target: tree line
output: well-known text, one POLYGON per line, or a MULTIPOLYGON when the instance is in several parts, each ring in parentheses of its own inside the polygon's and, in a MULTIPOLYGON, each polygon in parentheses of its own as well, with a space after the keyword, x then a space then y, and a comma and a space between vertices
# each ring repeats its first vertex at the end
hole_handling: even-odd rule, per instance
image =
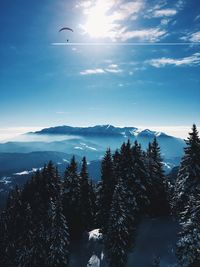
POLYGON ((123 143, 121 147, 113 153, 108 149, 103 157, 101 165, 101 181, 95 185, 91 180, 88 173, 86 157, 82 159, 82 171, 78 172, 76 158, 72 157, 71 162, 67 165, 63 178, 53 163, 49 162, 41 171, 37 171, 22 189, 16 187, 9 195, 5 211, 0 216, 0 265, 5 267, 52 266, 68 266, 70 257, 71 244, 75 241, 80 239, 82 234, 98 227, 103 235, 103 240, 108 267, 122 267, 126 265, 128 252, 132 249, 137 226, 142 216, 159 216, 173 214, 180 220, 181 229, 177 246, 177 253, 181 266, 197 267, 200 261, 200 231, 199 227, 200 205, 200 142, 195 124, 187 141, 187 146, 182 160, 177 179, 173 187, 166 179, 164 174, 160 148, 155 138, 144 152, 136 140, 132 145, 129 140, 123 143))

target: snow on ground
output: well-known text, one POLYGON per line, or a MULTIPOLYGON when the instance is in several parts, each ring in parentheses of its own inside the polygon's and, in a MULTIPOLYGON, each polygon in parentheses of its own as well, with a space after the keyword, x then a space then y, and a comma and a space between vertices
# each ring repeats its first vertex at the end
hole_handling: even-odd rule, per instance
POLYGON ((94 240, 100 240, 102 238, 102 234, 100 233, 100 229, 95 229, 89 232, 89 241, 92 240, 96 241, 94 240))
MULTIPOLYGON (((153 260, 156 258, 160 258, 160 267, 178 267, 177 263, 176 254, 176 245, 177 239, 178 225, 176 221, 171 217, 162 217, 160 218, 154 218, 156 219, 147 218, 143 219, 138 228, 135 238, 134 246, 133 247, 133 251, 129 253, 128 257, 128 261, 126 267, 152 267, 153 260)), ((103 245, 101 241, 102 236, 99 229, 94 229, 87 234, 81 241, 73 245, 72 253, 70 256, 70 262, 69 267, 108 267, 106 260, 104 256, 103 245)))
POLYGON ((133 251, 130 253, 128 262, 127 267, 151 267, 154 258, 159 257, 160 259, 160 267, 177 267, 176 250, 177 235, 178 229, 178 224, 173 218, 169 217, 160 217, 162 218, 148 219, 144 219, 141 223, 137 232, 137 236, 136 237, 133 251))
POLYGON ((17 176, 28 175, 32 173, 34 173, 38 170, 42 170, 44 168, 42 167, 38 168, 31 168, 33 169, 29 171, 27 170, 20 172, 14 173, 13 175, 17 176))
POLYGON ((63 162, 65 162, 69 163, 69 160, 65 159, 63 159, 63 162))
POLYGON ((87 267, 100 267, 100 260, 96 255, 92 255, 92 256, 88 262, 87 267))
POLYGON ((3 176, 5 177, 1 177, 0 179, 0 183, 1 183, 5 185, 9 184, 13 181, 10 180, 13 178, 9 177, 3 176))

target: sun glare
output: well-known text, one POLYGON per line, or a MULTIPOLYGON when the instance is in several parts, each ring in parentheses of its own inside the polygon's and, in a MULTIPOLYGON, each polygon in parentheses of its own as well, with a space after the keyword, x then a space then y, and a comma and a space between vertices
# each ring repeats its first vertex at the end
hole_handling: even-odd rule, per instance
POLYGON ((118 26, 113 22, 114 20, 112 16, 108 14, 108 12, 110 8, 109 1, 101 0, 94 5, 96 6, 89 7, 86 12, 87 18, 86 24, 82 26, 82 27, 85 33, 87 33, 90 37, 95 38, 104 38, 108 37, 113 39, 115 36, 115 28, 118 26))

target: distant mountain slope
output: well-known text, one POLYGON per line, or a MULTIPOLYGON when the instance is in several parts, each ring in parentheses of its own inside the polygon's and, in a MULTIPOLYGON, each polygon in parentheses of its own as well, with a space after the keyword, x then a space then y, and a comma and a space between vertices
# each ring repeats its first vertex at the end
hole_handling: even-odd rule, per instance
POLYGON ((177 157, 181 157, 183 152, 183 147, 185 146, 185 142, 182 139, 173 137, 161 132, 152 131, 147 129, 143 130, 139 129, 135 127, 115 127, 111 125, 99 125, 91 127, 80 127, 62 126, 47 128, 31 134, 38 136, 54 136, 61 135, 69 137, 70 136, 74 138, 67 141, 68 146, 71 142, 72 145, 76 143, 73 147, 69 147, 69 151, 74 153, 73 149, 77 150, 75 154, 80 154, 82 155, 81 151, 90 157, 91 154, 92 157, 99 156, 98 152, 103 151, 109 146, 111 149, 115 149, 119 147, 124 140, 130 139, 133 143, 136 139, 142 145, 143 149, 147 148, 149 142, 150 142, 156 137, 161 147, 163 156, 165 158, 171 159, 177 157))
POLYGON ((69 162, 69 161, 72 156, 68 154, 59 152, 49 151, 44 151, 42 152, 20 153, 0 153, 0 177, 6 175, 12 175, 15 173, 19 173, 24 171, 24 174, 30 170, 37 168, 36 169, 44 166, 44 164, 48 163, 49 159, 56 163, 63 162, 69 162))
POLYGON ((116 127, 112 125, 95 125, 97 126, 87 127, 81 127, 63 126, 59 126, 42 129, 41 131, 37 131, 33 133, 36 134, 56 134, 63 135, 94 136, 100 136, 104 137, 108 136, 117 137, 121 136, 126 137, 134 137, 132 136, 139 137, 145 137, 143 136, 153 137, 162 135, 163 136, 167 136, 166 134, 146 129, 145 130, 141 130, 135 127, 116 127))
POLYGON ((133 142, 136 140, 141 144, 143 149, 146 149, 149 143, 156 137, 161 148, 163 158, 168 159, 180 158, 182 156, 185 143, 182 139, 173 137, 160 132, 152 131, 147 129, 145 130, 140 130, 135 127, 115 127, 111 125, 99 125, 92 127, 78 127, 62 126, 47 128, 40 131, 23 135, 27 139, 24 141, 16 142, 14 141, 0 144, 0 152, 18 152, 20 153, 38 151, 53 151, 62 152, 70 154, 75 154, 81 156, 86 156, 90 160, 96 160, 100 158, 108 147, 114 150, 120 147, 123 142, 129 139, 133 142), (63 137, 59 139, 61 135, 63 137))
MULTIPOLYGON (((0 210, 5 204, 6 199, 9 191, 17 185, 20 186, 24 184, 33 174, 37 169, 40 169, 51 160, 52 160, 54 164, 58 167, 59 173, 63 175, 65 169, 71 159, 72 155, 60 152, 48 151, 41 152, 21 153, 0 153, 0 210)), ((92 161, 88 163, 88 169, 91 179, 96 180, 100 180, 100 161, 92 161)), ((81 158, 76 155, 76 159, 78 163, 79 171, 81 167, 81 158)))

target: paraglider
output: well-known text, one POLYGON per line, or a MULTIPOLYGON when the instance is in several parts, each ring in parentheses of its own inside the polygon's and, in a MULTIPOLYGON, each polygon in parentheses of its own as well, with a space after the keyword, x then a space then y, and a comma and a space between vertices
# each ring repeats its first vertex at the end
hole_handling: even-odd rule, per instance
MULTIPOLYGON (((69 31, 73 32, 73 29, 72 29, 68 27, 62 27, 59 31, 59 32, 66 31, 64 30, 69 31)), ((69 42, 68 38, 67 41, 68 42, 69 42)))
POLYGON ((63 31, 64 30, 68 30, 73 32, 73 29, 72 29, 68 27, 64 27, 60 29, 59 32, 63 31))

